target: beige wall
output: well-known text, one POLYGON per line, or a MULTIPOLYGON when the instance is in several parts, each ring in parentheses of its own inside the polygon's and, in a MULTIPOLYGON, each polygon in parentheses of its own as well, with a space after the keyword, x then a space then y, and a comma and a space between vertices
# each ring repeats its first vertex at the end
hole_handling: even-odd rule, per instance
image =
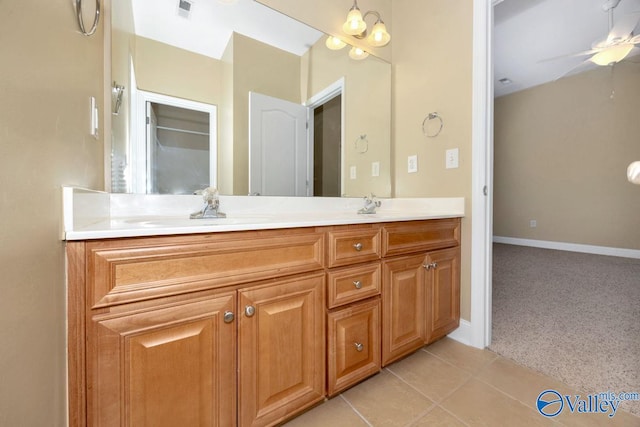
POLYGON ((467 214, 462 223, 462 238, 461 314, 464 319, 470 320, 471 198, 471 164, 472 39, 473 0, 451 0, 447 1, 425 0, 393 0, 393 94, 392 115, 395 165, 395 197, 465 197, 465 210, 467 214), (422 132, 422 122, 427 114, 435 111, 441 114, 444 122, 443 131, 435 138, 426 138, 422 132), (451 148, 459 148, 459 169, 445 169, 445 151, 451 148), (407 159, 409 155, 418 155, 418 172, 409 174, 407 170, 407 159))
POLYGON ((220 61, 142 37, 136 37, 135 70, 138 89, 210 104, 217 105, 221 102, 222 65, 220 61))
POLYGON ((498 236, 565 242, 633 249, 640 249, 640 191, 626 180, 626 168, 632 161, 640 159, 640 77, 640 63, 624 62, 615 66, 613 72, 608 66, 496 99, 495 103, 494 234, 498 236), (530 228, 529 221, 536 219, 537 228, 530 228))
POLYGON ((324 36, 305 55, 302 62, 309 65, 308 70, 303 70, 303 79, 307 82, 301 101, 305 102, 340 79, 344 78, 344 153, 342 176, 344 187, 343 195, 354 197, 364 196, 372 192, 381 198, 391 196, 390 151, 391 131, 390 127, 391 103, 391 68, 388 63, 372 56, 360 61, 350 59, 346 48, 338 51, 326 49, 324 36), (355 141, 362 135, 367 135, 367 151, 363 153, 356 150, 355 141), (371 175, 372 162, 380 162, 380 174, 377 178, 371 175), (350 179, 350 166, 356 166, 356 179, 350 179))
POLYGON ((60 241, 61 185, 66 184, 95 188, 103 188, 103 141, 89 136, 89 96, 95 96, 100 106, 103 100, 103 68, 102 25, 96 35, 87 38, 79 33, 72 2, 65 0, 26 0, 18 2, 0 2, 0 100, 0 235, 0 343, 0 426, 64 426, 66 417, 66 389, 65 366, 66 360, 64 243, 60 241))

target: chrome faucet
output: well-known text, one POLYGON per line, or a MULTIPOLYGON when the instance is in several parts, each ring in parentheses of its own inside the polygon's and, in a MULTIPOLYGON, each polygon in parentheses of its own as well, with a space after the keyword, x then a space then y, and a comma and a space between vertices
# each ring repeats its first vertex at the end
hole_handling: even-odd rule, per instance
POLYGON ((381 206, 381 201, 376 200, 376 196, 372 193, 368 194, 370 195, 364 197, 365 204, 364 207, 358 210, 358 214, 376 214, 376 208, 381 206))
POLYGON ((202 209, 189 215, 191 219, 219 218, 223 218, 227 215, 219 210, 219 194, 217 189, 213 187, 208 187, 203 190, 196 193, 201 193, 203 197, 205 203, 202 209))

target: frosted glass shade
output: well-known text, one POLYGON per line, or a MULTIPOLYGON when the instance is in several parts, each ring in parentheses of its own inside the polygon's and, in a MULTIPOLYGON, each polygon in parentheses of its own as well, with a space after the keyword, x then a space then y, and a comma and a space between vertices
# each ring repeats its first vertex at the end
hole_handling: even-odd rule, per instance
POLYGON ((344 23, 342 28, 345 33, 349 35, 358 35, 362 33, 366 30, 366 24, 359 9, 357 7, 353 7, 349 12, 345 23, 344 23))
POLYGON ((338 37, 330 36, 325 40, 326 47, 332 50, 339 50, 345 47, 346 43, 341 40, 338 37))
POLYGON ((616 46, 609 47, 591 57, 590 61, 598 65, 604 66, 619 62, 627 56, 632 49, 633 49, 634 45, 629 43, 630 44, 623 44, 616 46))
POLYGON ((379 47, 384 46, 389 43, 391 37, 389 33, 387 32, 385 24, 382 21, 378 20, 374 25, 371 32, 367 38, 367 42, 371 45, 375 47, 379 47))
POLYGON ((349 53, 349 57, 355 60, 360 60, 364 59, 369 56, 369 53, 358 47, 352 47, 349 53))

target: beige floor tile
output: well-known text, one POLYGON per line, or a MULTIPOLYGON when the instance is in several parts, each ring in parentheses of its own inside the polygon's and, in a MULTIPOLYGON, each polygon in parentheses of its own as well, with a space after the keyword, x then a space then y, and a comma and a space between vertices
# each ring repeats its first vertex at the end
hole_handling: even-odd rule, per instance
POLYGON ((433 406, 433 402, 413 389, 405 383, 384 369, 381 373, 346 391, 342 395, 371 425, 388 427, 399 426, 405 426, 433 406))
POLYGON ((361 426, 366 427, 367 423, 361 419, 351 407, 346 403, 344 399, 339 396, 325 402, 287 423, 283 426, 290 427, 325 427, 329 426, 334 427, 356 427, 361 426))
POLYGON ((460 419, 471 426, 487 426, 498 427, 503 426, 508 427, 517 426, 521 427, 528 426, 542 426, 556 424, 552 421, 547 419, 535 411, 516 400, 505 395, 491 386, 475 379, 471 379, 445 400, 440 405, 460 419))
POLYGON ((499 356, 480 371, 476 378, 490 384, 535 410, 536 408, 536 400, 540 393, 548 389, 563 390, 567 388, 563 384, 547 376, 530 369, 517 364, 508 359, 499 356))
POLYGON ((433 401, 438 402, 451 393, 471 377, 471 373, 454 366, 425 351, 418 351, 412 355, 387 367, 393 373, 428 397, 433 401))
MULTIPOLYGON (((583 413, 571 412, 567 405, 565 404, 560 414, 553 419, 568 427, 640 427, 640 417, 637 417, 625 411, 618 409, 616 413, 613 417, 609 417, 608 414, 596 413, 583 413)), ((585 399, 588 394, 572 390, 564 386, 557 390, 563 395, 569 395, 572 402, 577 394, 585 399)))
POLYGON ((419 419, 416 423, 412 424, 411 423, 411 427, 465 427, 466 425, 452 415, 447 412, 439 407, 436 407, 423 417, 419 419))
POLYGON ((496 354, 488 350, 480 350, 457 342, 449 338, 444 338, 424 348, 427 351, 447 361, 460 368, 475 374, 483 367, 496 358, 496 354))

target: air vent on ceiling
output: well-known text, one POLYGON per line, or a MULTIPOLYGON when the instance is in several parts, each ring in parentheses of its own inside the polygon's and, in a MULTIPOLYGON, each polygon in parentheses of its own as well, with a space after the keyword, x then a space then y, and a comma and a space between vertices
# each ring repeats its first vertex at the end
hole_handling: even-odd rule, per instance
POLYGON ((193 2, 189 0, 178 0, 178 15, 184 18, 189 18, 191 13, 192 5, 193 2))
POLYGON ((498 80, 501 84, 506 86, 507 85, 511 84, 513 82, 510 79, 505 77, 498 80))

